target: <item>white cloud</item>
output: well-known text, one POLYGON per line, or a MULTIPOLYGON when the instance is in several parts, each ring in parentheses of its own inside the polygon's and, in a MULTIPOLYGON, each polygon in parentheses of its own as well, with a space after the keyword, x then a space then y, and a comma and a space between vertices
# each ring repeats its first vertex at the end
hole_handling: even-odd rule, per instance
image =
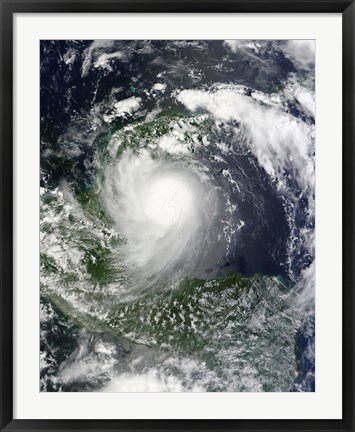
POLYGON ((225 46, 234 53, 238 53, 238 52, 242 53, 247 56, 252 58, 257 61, 267 66, 268 64, 264 59, 260 58, 260 54, 264 51, 264 48, 260 42, 251 40, 225 40, 224 43, 225 46))
POLYGON ((130 371, 116 375, 111 381, 100 389, 101 392, 198 392, 202 392, 206 391, 209 385, 220 382, 217 375, 208 369, 205 363, 189 358, 184 358, 168 357, 157 362, 155 366, 145 367, 142 369, 144 358, 136 358, 128 365, 130 371), (179 371, 178 375, 175 371, 179 371))
POLYGON ((70 48, 63 56, 63 62, 64 60, 65 64, 70 65, 74 63, 77 57, 77 53, 75 49, 70 48))
POLYGON ((160 376, 153 369, 143 374, 124 373, 115 378, 102 388, 99 390, 102 392, 183 392, 183 385, 175 376, 160 376))
POLYGON ((113 45, 114 41, 110 40, 97 40, 93 42, 89 45, 89 46, 84 52, 85 57, 82 66, 82 72, 81 76, 84 77, 87 75, 92 61, 92 57, 97 58, 100 53, 103 49, 111 47, 113 45))
POLYGON ((304 86, 304 85, 297 81, 295 76, 291 75, 283 91, 284 94, 288 100, 296 99, 302 111, 307 115, 311 117, 315 118, 315 94, 313 90, 304 86))
POLYGON ((296 89, 294 93, 295 96, 298 101, 306 114, 314 118, 315 118, 315 99, 314 94, 300 87, 300 88, 296 89))
POLYGON ((88 341, 85 336, 80 341, 78 348, 60 365, 59 372, 59 376, 63 383, 79 380, 88 380, 94 382, 102 375, 112 376, 115 366, 117 362, 116 357, 116 347, 112 344, 97 341, 92 348, 88 343, 88 341))
POLYGON ((117 51, 112 53, 108 54, 105 53, 100 55, 96 61, 95 60, 94 67, 96 68, 100 67, 111 71, 112 69, 109 63, 109 60, 114 59, 125 59, 125 54, 121 51, 117 51))
POLYGON ((157 144, 164 151, 170 154, 175 155, 183 155, 190 154, 191 152, 187 146, 187 144, 182 142, 178 140, 173 136, 165 135, 160 138, 157 144))
POLYGON ((141 98, 134 96, 131 97, 120 101, 119 101, 114 104, 114 111, 113 113, 108 115, 106 113, 103 117, 104 121, 108 123, 110 123, 114 118, 119 117, 128 117, 126 116, 131 115, 134 113, 139 110, 141 102, 141 98))
POLYGON ((235 39, 237 40, 226 40, 224 41, 224 45, 229 48, 232 52, 236 53, 240 50, 245 50, 247 49, 253 51, 257 54, 258 54, 261 48, 261 44, 256 41, 246 40, 239 40, 235 39))
POLYGON ((316 45, 315 40, 289 40, 283 47, 283 51, 286 57, 290 58, 292 61, 304 69, 309 69, 314 67, 315 61, 315 53, 316 45))
POLYGON ((306 315, 313 314, 314 312, 315 290, 315 262, 313 261, 310 266, 302 271, 301 275, 301 279, 299 283, 295 286, 296 297, 295 302, 306 315))
POLYGON ((166 89, 166 85, 165 83, 161 83, 157 82, 159 83, 155 83, 152 88, 153 90, 162 92, 164 93, 166 89))
MULTIPOLYGON (((212 92, 196 90, 183 90, 177 95, 177 99, 191 111, 199 109, 205 109, 217 120, 226 121, 237 120, 244 126, 250 141, 249 145, 261 165, 269 175, 283 185, 283 176, 286 169, 294 171, 301 187, 305 189, 314 187, 314 163, 313 159, 314 145, 314 127, 306 124, 298 119, 279 109, 262 105, 252 98, 240 93, 238 89, 229 88, 220 88, 212 92)), ((308 100, 304 99, 303 103, 307 104, 308 100)))
POLYGON ((118 116, 122 116, 127 114, 131 114, 139 109, 141 101, 142 100, 138 97, 132 96, 132 97, 122 100, 114 104, 115 109, 118 116))

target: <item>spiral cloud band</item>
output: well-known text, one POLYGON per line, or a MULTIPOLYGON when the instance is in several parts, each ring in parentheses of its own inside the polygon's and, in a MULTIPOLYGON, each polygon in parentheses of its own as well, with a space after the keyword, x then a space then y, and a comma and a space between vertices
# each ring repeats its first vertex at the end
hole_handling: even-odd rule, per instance
POLYGON ((142 149, 135 154, 127 149, 120 159, 111 165, 106 174, 105 189, 105 202, 120 231, 126 238, 125 252, 128 264, 135 268, 145 286, 164 276, 175 277, 174 273, 181 276, 200 277, 217 270, 226 253, 226 245, 222 237, 217 235, 223 212, 223 202, 220 192, 195 165, 193 170, 178 160, 153 159, 147 150, 142 149))

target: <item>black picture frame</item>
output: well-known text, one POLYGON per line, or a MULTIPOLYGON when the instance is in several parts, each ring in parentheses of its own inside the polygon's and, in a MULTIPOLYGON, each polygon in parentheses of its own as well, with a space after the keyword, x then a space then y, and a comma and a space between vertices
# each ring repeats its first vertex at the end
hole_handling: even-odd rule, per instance
POLYGON ((1 117, 0 124, 1 132, 0 159, 1 251, 1 287, 0 294, 1 316, 0 372, 1 376, 0 395, 0 431, 170 431, 222 430, 235 431, 354 431, 354 310, 354 190, 355 98, 355 0, 189 0, 132 0, 128 1, 112 0, 41 1, 31 0, 16 1, 0 0, 1 12, 1 117), (343 95, 342 191, 343 205, 342 209, 343 285, 342 321, 343 327, 343 378, 342 382, 343 402, 343 416, 341 420, 84 420, 22 420, 13 419, 13 223, 13 51, 13 15, 17 13, 72 13, 75 12, 86 13, 115 12, 185 12, 194 13, 198 12, 215 13, 227 12, 290 13, 342 13, 342 52, 343 95))

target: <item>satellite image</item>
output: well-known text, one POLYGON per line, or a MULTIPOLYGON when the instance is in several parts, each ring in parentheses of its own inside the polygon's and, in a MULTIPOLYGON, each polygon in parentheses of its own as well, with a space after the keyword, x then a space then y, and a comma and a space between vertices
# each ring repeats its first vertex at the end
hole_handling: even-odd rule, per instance
POLYGON ((44 40, 40 42, 40 378, 40 391, 44 392, 315 392, 315 40, 44 40))

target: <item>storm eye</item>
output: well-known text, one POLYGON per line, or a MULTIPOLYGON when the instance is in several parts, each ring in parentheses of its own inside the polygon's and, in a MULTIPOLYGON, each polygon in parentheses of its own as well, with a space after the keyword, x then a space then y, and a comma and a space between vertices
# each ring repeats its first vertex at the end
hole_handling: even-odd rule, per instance
POLYGON ((147 194, 144 205, 144 212, 147 216, 149 220, 165 227, 169 227, 185 219, 193 204, 192 194, 187 183, 182 180, 175 178, 164 177, 153 182, 148 188, 147 194))

